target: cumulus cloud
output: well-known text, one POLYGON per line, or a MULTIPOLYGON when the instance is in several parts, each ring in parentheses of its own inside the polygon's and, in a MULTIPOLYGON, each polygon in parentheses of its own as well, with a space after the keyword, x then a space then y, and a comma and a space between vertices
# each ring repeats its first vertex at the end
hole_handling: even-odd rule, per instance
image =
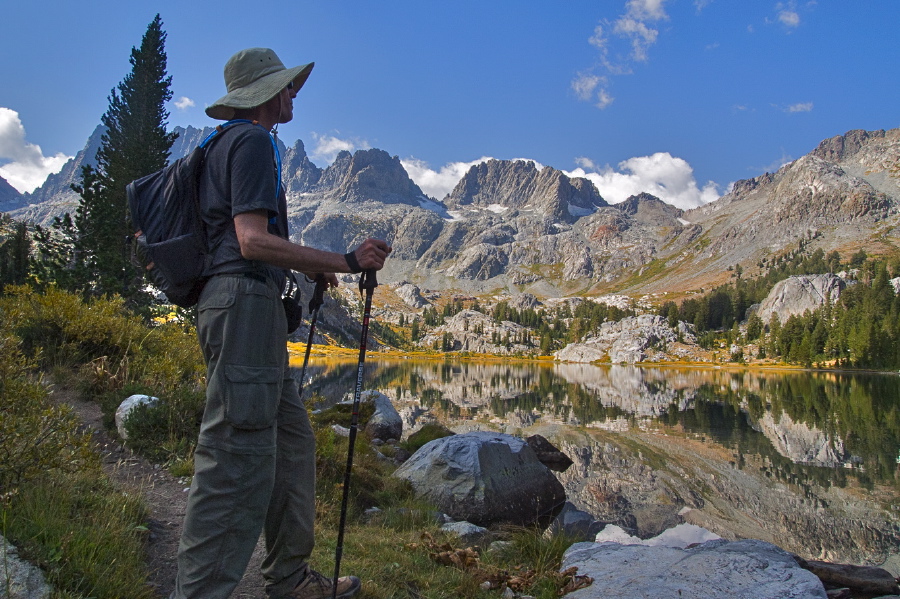
POLYGON ((778 3, 775 8, 777 15, 777 20, 783 25, 789 28, 797 28, 800 24, 800 16, 796 9, 796 5, 794 1, 787 3, 778 3))
POLYGON ((174 103, 177 109, 183 111, 195 106, 195 102, 191 99, 184 96, 180 96, 174 103))
POLYGON ((6 162, 0 168, 0 175, 13 187, 21 193, 30 193, 44 182, 49 174, 58 172, 71 157, 60 153, 53 156, 44 156, 39 145, 27 143, 24 127, 17 112, 8 108, 0 107, 0 161, 6 162))
MULTIPOLYGON (((597 108, 604 109, 615 100, 609 89, 608 76, 630 74, 634 63, 649 61, 649 50, 657 41, 659 32, 654 23, 669 19, 664 7, 666 0, 627 0, 623 13, 613 23, 603 19, 596 27, 587 42, 598 50, 598 64, 590 71, 580 72, 573 81, 571 86, 580 101, 593 101, 597 108), (629 49, 624 52, 622 45, 629 49)), ((698 5, 698 10, 702 8, 704 2, 698 5)))
POLYGON ((344 151, 353 152, 357 150, 364 150, 371 149, 370 144, 365 140, 352 138, 350 139, 343 139, 330 135, 321 135, 314 132, 312 135, 315 141, 315 146, 310 152, 310 157, 325 162, 329 164, 333 162, 339 152, 344 151))
POLYGON ((607 166, 600 168, 587 158, 576 158, 577 169, 566 174, 573 177, 582 177, 592 181, 606 201, 612 204, 619 203, 631 196, 644 192, 650 193, 665 202, 683 209, 693 208, 710 202, 720 197, 718 186, 711 181, 700 187, 694 177, 693 168, 684 160, 662 152, 647 156, 631 158, 618 164, 616 169, 607 166))
POLYGON ((483 157, 470 162, 456 162, 445 165, 438 171, 431 169, 427 163, 414 157, 400 161, 410 177, 426 195, 441 200, 450 193, 472 166, 491 160, 491 157, 483 157))

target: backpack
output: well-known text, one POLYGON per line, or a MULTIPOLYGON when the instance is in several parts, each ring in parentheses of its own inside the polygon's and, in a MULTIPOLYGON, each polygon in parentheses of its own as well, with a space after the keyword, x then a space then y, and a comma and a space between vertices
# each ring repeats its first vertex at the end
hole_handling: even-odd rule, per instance
POLYGON ((131 182, 125 187, 132 223, 136 230, 132 242, 132 263, 143 269, 152 284, 162 291, 171 303, 185 308, 194 306, 208 278, 203 276, 210 256, 205 225, 200 213, 199 182, 208 145, 234 124, 252 121, 237 119, 220 125, 187 155, 174 161, 160 170, 131 182))

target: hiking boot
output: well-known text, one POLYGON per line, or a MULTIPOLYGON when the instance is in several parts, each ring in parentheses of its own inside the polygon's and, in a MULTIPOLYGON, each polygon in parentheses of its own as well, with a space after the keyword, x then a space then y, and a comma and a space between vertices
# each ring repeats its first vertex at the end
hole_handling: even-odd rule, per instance
MULTIPOLYGON (((286 595, 285 599, 331 599, 333 591, 333 579, 309 568, 307 575, 294 590, 286 595)), ((337 599, 348 599, 355 596, 361 588, 360 580, 354 576, 338 577, 337 591, 336 595, 337 599)))

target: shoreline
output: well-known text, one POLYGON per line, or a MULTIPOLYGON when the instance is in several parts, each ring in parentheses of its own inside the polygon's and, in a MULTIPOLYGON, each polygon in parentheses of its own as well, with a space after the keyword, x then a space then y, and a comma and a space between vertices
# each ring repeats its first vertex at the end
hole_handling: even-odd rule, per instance
MULTIPOLYGON (((602 367, 617 366, 627 366, 655 368, 692 368, 710 370, 717 370, 828 373, 900 375, 900 371, 845 368, 819 368, 799 366, 781 363, 750 362, 746 363, 717 363, 682 361, 665 361, 661 362, 649 361, 623 363, 601 362, 574 362, 557 360, 550 356, 533 356, 447 352, 408 352, 391 348, 390 350, 367 350, 367 359, 384 359, 437 361, 502 362, 536 363, 545 364, 582 364, 602 367)), ((313 344, 309 357, 332 359, 340 361, 356 359, 359 353, 358 349, 327 345, 313 344)), ((306 344, 299 342, 288 342, 288 350, 292 366, 301 366, 306 344), (301 364, 295 364, 295 358, 300 360, 301 364)))

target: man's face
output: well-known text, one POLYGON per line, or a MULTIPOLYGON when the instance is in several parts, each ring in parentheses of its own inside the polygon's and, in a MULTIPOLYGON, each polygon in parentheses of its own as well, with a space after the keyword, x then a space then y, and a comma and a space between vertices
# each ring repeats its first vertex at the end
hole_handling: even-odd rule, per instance
POLYGON ((289 123, 293 118, 293 100, 297 94, 297 90, 295 90, 292 83, 291 83, 280 92, 281 108, 278 123, 289 123))

